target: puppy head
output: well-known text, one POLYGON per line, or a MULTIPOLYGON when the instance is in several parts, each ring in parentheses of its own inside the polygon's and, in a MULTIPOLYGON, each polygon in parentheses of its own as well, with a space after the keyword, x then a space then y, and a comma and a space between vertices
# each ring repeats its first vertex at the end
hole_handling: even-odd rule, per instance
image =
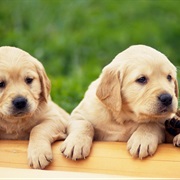
POLYGON ((96 96, 113 112, 119 113, 122 112, 127 115, 127 119, 131 117, 134 121, 142 122, 158 120, 164 120, 167 118, 171 117, 172 114, 176 112, 177 108, 178 90, 178 86, 176 78, 176 69, 172 63, 166 58, 166 56, 152 48, 146 46, 140 45, 132 46, 126 50, 116 56, 114 60, 108 65, 104 68, 100 78, 100 83, 97 89, 96 96))
POLYGON ((24 51, 14 47, 0 47, 0 116, 4 119, 8 119, 13 120, 16 118, 22 118, 31 116, 39 107, 42 102, 46 102, 48 99, 50 91, 50 82, 41 63, 24 51))

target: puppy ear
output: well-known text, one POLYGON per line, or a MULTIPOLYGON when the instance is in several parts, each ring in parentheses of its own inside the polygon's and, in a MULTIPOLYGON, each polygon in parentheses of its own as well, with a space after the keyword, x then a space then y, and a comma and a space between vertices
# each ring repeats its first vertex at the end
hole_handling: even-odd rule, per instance
POLYGON ((175 80, 175 92, 177 99, 179 95, 178 82, 179 81, 175 80))
POLYGON ((39 70, 39 74, 41 85, 42 93, 41 91, 41 96, 45 102, 47 102, 50 94, 51 84, 49 78, 48 78, 46 73, 44 69, 44 67, 43 70, 41 70, 43 69, 39 70))
POLYGON ((116 67, 106 66, 103 71, 101 76, 100 77, 100 83, 97 89, 96 94, 99 99, 110 109, 113 111, 117 111, 119 112, 121 108, 121 102, 122 104, 120 89, 120 73, 117 69, 117 67, 116 67))
POLYGON ((40 95, 41 96, 41 100, 47 102, 49 97, 51 88, 51 84, 49 79, 42 64, 38 60, 34 59, 34 63, 36 67, 37 73, 38 73, 41 85, 41 91, 42 91, 40 95))

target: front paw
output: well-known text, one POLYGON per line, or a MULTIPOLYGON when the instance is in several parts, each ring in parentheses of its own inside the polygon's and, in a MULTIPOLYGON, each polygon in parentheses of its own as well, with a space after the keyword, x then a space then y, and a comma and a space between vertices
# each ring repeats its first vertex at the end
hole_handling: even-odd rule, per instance
POLYGON ((133 157, 137 157, 141 159, 146 157, 148 156, 152 156, 155 152, 157 148, 158 144, 158 141, 156 137, 152 136, 152 134, 149 134, 149 136, 144 136, 144 134, 139 134, 136 132, 134 132, 134 133, 128 141, 127 146, 127 148, 130 153, 133 157))
POLYGON ((89 155, 92 143, 92 138, 88 136, 82 135, 84 136, 80 135, 70 134, 63 143, 61 147, 61 151, 66 158, 69 158, 73 160, 82 159, 84 159, 89 155))
POLYGON ((179 147, 180 147, 180 134, 179 134, 175 136, 173 140, 173 142, 174 146, 179 147))
POLYGON ((35 169, 44 169, 51 161, 52 163, 52 154, 51 145, 49 144, 41 143, 37 145, 38 144, 31 144, 33 143, 29 144, 28 151, 28 162, 31 167, 35 169))
POLYGON ((180 133, 180 122, 179 117, 175 116, 177 117, 171 118, 173 119, 167 120, 165 122, 165 128, 168 133, 174 136, 175 136, 180 133))

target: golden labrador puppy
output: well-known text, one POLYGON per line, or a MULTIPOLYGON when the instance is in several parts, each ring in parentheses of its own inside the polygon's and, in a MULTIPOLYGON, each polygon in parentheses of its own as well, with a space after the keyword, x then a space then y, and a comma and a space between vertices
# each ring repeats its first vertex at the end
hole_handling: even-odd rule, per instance
POLYGON ((22 140, 29 139, 28 154, 28 158, 30 166, 34 168, 43 168, 49 164, 52 160, 52 156, 51 143, 57 140, 66 138, 66 131, 67 119, 70 117, 67 113, 50 100, 50 82, 41 63, 24 51, 14 47, 4 47, 0 47, 0 139, 17 139, 22 140))
POLYGON ((127 49, 116 56, 113 61, 104 68, 99 78, 92 83, 85 94, 84 98, 80 103, 73 111, 70 117, 70 121, 68 127, 68 136, 61 146, 61 151, 65 156, 74 160, 87 157, 89 155, 91 146, 93 140, 110 141, 127 141, 127 149, 133 157, 143 158, 154 154, 157 148, 158 144, 164 142, 164 121, 173 116, 177 109, 178 86, 176 79, 176 69, 172 63, 163 54, 152 48, 144 45, 135 45, 127 49))

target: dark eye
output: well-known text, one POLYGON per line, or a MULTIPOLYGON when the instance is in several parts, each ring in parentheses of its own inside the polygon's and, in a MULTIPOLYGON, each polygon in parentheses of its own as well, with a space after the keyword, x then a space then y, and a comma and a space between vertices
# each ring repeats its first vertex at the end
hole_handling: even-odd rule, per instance
POLYGON ((27 77, 25 80, 26 84, 31 84, 33 82, 33 78, 31 78, 27 77))
POLYGON ((172 76, 170 75, 168 75, 167 78, 170 82, 172 80, 172 76))
POLYGON ((0 81, 0 88, 4 88, 6 85, 5 81, 0 81))
POLYGON ((147 82, 147 78, 143 76, 143 77, 138 78, 136 81, 137 82, 142 84, 146 84, 147 82))

